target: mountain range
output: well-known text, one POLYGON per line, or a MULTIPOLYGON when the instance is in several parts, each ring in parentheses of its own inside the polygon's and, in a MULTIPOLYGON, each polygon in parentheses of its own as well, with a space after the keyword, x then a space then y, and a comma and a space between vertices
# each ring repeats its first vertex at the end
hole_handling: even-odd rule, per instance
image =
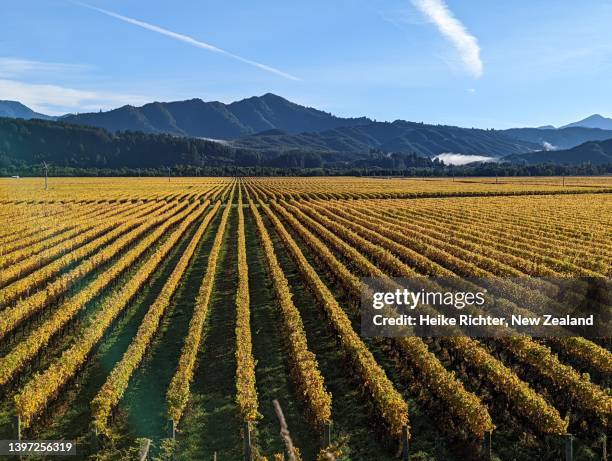
POLYGON ((515 163, 534 164, 550 163, 555 164, 574 165, 586 163, 597 165, 612 164, 612 139, 602 141, 590 141, 566 150, 544 151, 509 156, 503 159, 515 163))
POLYGON ((106 112, 75 114, 62 117, 62 121, 75 124, 95 126, 114 132, 127 130, 148 133, 163 133, 184 136, 228 140, 271 129, 280 129, 290 133, 315 132, 340 127, 348 127, 372 123, 368 118, 340 118, 326 112, 296 104, 274 94, 268 93, 260 97, 253 97, 227 104, 216 101, 206 102, 200 99, 172 102, 156 102, 137 107, 128 105, 106 112))
POLYGON ((513 138, 538 145, 538 150, 549 150, 568 149, 589 141, 600 141, 612 138, 612 130, 606 130, 602 129, 576 126, 556 129, 554 128, 518 128, 503 130, 504 133, 513 138))
POLYGON ((537 153, 538 158, 558 159, 555 155, 543 155, 540 151, 554 151, 571 149, 586 142, 612 139, 612 124, 612 120, 598 114, 560 128, 551 126, 502 130, 480 129, 418 123, 399 120, 392 122, 377 122, 365 117, 355 118, 344 118, 310 107, 300 105, 268 92, 261 96, 248 98, 228 104, 215 101, 206 102, 199 99, 171 102, 155 102, 138 107, 128 105, 105 112, 70 114, 58 117, 51 117, 33 111, 21 103, 13 101, 0 101, 0 117, 54 120, 66 124, 102 128, 112 133, 129 131, 150 134, 162 134, 180 137, 217 140, 231 147, 269 155, 299 153, 334 155, 339 158, 348 158, 371 153, 388 153, 415 154, 429 158, 446 153, 520 159, 521 154, 537 153))

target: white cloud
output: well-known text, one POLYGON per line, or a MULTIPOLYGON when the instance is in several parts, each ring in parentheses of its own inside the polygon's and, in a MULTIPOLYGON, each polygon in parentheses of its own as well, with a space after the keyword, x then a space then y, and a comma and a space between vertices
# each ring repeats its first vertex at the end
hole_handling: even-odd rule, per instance
POLYGON ((0 99, 17 100, 36 111, 50 115, 60 115, 68 112, 106 110, 127 104, 140 105, 149 102, 149 98, 137 95, 121 94, 74 89, 56 85, 42 84, 32 84, 14 80, 0 79, 0 99))
POLYGON ((143 28, 169 37, 183 42, 196 47, 227 56, 239 61, 291 80, 300 80, 299 78, 275 68, 240 56, 180 33, 174 32, 152 24, 115 13, 111 11, 96 7, 80 2, 74 2, 74 3, 99 12, 106 15, 143 28))
POLYGON ((476 155, 468 155, 452 153, 443 153, 434 157, 434 159, 437 159, 443 162, 447 165, 465 165, 474 162, 495 162, 498 160, 496 158, 492 157, 476 155))
POLYGON ((413 5, 422 12, 431 22, 435 24, 441 34, 447 38, 452 43, 459 53, 467 71, 477 78, 483 75, 483 63, 480 57, 480 48, 477 40, 455 16, 443 0, 412 0, 413 5))
POLYGON ((0 78, 12 78, 20 75, 36 73, 55 74, 62 74, 82 72, 92 69, 90 65, 50 62, 46 62, 13 57, 0 57, 0 78))
POLYGON ((558 147, 549 142, 545 141, 543 141, 542 144, 545 151, 550 151, 557 150, 558 148, 558 147))

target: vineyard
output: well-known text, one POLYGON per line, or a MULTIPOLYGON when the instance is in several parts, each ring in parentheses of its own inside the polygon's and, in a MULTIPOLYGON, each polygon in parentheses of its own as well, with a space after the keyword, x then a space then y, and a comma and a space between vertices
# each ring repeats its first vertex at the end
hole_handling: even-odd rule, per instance
MULTIPOLYGON (((612 178, 219 178, 50 178, 48 191, 42 179, 0 179, 0 439, 76 440, 80 459, 137 459, 144 439, 152 441, 148 459, 205 460, 242 460, 248 451, 252 459, 353 460, 564 460, 570 443, 574 460, 600 460, 608 447, 612 410, 612 349, 609 338, 511 336, 502 338, 438 337, 365 338, 360 335, 361 278, 378 277, 393 285, 392 277, 610 277, 612 273, 612 178), (295 451, 289 453, 272 401, 280 402, 295 451)), ((508 304, 529 311, 530 303, 508 291, 508 304)))

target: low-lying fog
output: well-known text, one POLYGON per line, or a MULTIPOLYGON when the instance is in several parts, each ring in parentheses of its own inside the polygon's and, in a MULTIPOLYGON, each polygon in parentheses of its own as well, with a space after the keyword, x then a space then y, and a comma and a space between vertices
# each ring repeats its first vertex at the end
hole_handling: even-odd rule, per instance
POLYGON ((447 165, 464 165, 475 162, 495 162, 499 160, 494 157, 483 156, 479 155, 468 155, 452 153, 443 153, 433 157, 433 158, 443 162, 447 165))

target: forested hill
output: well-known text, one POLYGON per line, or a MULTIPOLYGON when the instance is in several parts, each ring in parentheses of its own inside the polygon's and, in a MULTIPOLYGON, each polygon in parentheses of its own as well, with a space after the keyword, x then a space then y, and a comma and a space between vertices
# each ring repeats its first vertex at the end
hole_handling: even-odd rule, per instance
POLYGON ((500 157, 512 154, 518 154, 541 149, 541 145, 527 141, 516 139, 500 131, 425 124, 398 120, 394 122, 375 122, 365 125, 350 127, 341 127, 314 133, 291 134, 280 130, 272 130, 240 138, 234 141, 234 145, 259 150, 300 149, 313 151, 344 152, 366 152, 372 149, 387 152, 418 153, 416 154, 429 157, 449 152, 467 155, 481 155, 493 157, 500 157))
POLYGON ((116 168, 125 167, 142 168, 166 166, 181 164, 201 165, 208 164, 221 164, 233 162, 233 150, 222 144, 204 140, 164 135, 154 135, 135 132, 125 132, 112 134, 103 129, 42 120, 24 120, 5 118, 0 118, 0 168, 38 163, 43 160, 50 162, 57 166, 92 168, 116 168))
POLYGON ((577 165, 581 164, 604 165, 612 164, 612 139, 602 141, 593 141, 587 142, 567 150, 543 151, 511 156, 504 159, 516 163, 534 164, 549 163, 561 165, 577 165))
POLYGON ((130 169, 145 168, 160 169, 179 166, 208 167, 236 166, 241 167, 292 168, 296 169, 352 167, 365 168, 387 168, 430 167, 435 163, 426 158, 412 154, 388 154, 379 152, 347 153, 306 151, 297 149, 263 152, 234 147, 225 143, 161 134, 148 134, 140 132, 125 132, 111 133, 103 129, 49 121, 0 118, 0 169, 17 173, 19 168, 39 164, 43 161, 51 162, 56 168, 117 169, 126 168, 130 169))
POLYGON ((170 102, 156 102, 137 107, 127 105, 107 112, 87 113, 63 116, 62 120, 70 123, 104 128, 112 132, 129 130, 150 133, 166 133, 180 136, 201 137, 219 139, 234 139, 242 136, 276 128, 292 133, 319 131, 344 126, 353 126, 371 123, 368 118, 343 118, 309 107, 299 105, 271 93, 248 98, 228 104, 215 101, 208 102, 198 99, 170 102))

